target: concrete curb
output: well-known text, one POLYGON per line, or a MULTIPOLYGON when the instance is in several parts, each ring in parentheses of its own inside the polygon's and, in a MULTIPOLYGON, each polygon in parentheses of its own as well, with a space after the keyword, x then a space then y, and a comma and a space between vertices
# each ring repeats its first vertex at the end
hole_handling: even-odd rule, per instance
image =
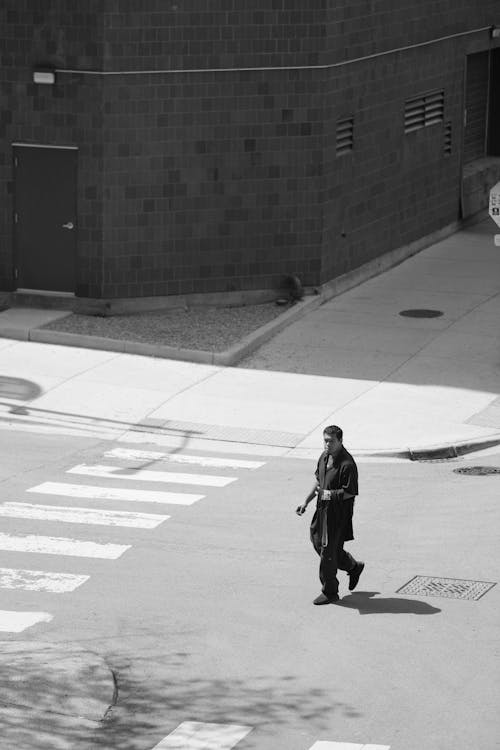
POLYGON ((326 301, 322 296, 318 294, 295 303, 295 304, 283 313, 245 337, 237 344, 225 351, 218 353, 214 353, 213 364, 224 366, 230 366, 235 364, 248 355, 291 323, 298 320, 319 307, 326 301))
POLYGON ((325 303, 370 279, 387 271, 424 249, 465 228, 477 223, 488 215, 485 210, 465 221, 456 221, 407 245, 392 250, 352 270, 313 289, 313 294, 300 301, 268 323, 262 326, 225 351, 192 350, 164 345, 125 341, 116 339, 63 332, 36 327, 29 328, 7 325, 0 329, 1 337, 52 344, 104 350, 185 361, 220 366, 233 366, 287 326, 325 303))
POLYGON ((203 364, 210 364, 218 366, 232 366, 288 325, 320 306, 326 300, 320 295, 316 295, 296 303, 283 313, 246 336, 239 342, 225 351, 218 352, 214 351, 184 349, 172 346, 131 341, 59 331, 35 327, 28 329, 12 326, 0 328, 0 337, 25 341, 110 351, 186 361, 203 364))
POLYGON ((390 251, 371 261, 316 288, 311 296, 307 296, 271 321, 246 336, 236 344, 224 351, 191 350, 164 345, 125 341, 101 337, 63 332, 34 327, 28 331, 19 329, 19 337, 8 332, 14 332, 13 328, 7 329, 7 333, 0 330, 0 334, 8 337, 45 343, 112 351, 208 364, 219 366, 233 366, 275 335, 288 325, 316 309, 333 298, 390 269, 429 246, 460 230, 460 222, 454 222, 445 227, 410 244, 390 251))
POLYGON ((357 455, 364 455, 372 457, 383 457, 404 458, 413 461, 419 461, 449 459, 456 458, 474 452, 486 449, 500 444, 500 433, 496 433, 488 437, 458 442, 451 444, 446 444, 416 447, 414 448, 409 447, 400 450, 364 451, 363 450, 357 451, 357 455))
MULTIPOLYGON (((455 458, 488 448, 500 445, 500 433, 495 433, 487 437, 478 438, 474 440, 458 441, 453 444, 448 444, 388 449, 377 449, 357 448, 351 445, 347 446, 349 450, 357 459, 369 458, 390 459, 397 459, 413 461, 421 461, 442 460, 455 458)), ((306 448, 292 448, 286 452, 285 457, 309 460, 316 460, 320 449, 306 448)))

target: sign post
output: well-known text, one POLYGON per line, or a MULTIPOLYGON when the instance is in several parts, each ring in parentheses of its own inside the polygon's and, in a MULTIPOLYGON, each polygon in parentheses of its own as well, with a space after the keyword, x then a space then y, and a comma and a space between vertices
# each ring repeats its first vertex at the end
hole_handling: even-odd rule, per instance
MULTIPOLYGON (((489 214, 495 223, 500 227, 500 181, 496 185, 491 188, 489 196, 489 214)), ((496 234, 494 237, 494 242, 496 246, 500 246, 500 234, 496 234)))

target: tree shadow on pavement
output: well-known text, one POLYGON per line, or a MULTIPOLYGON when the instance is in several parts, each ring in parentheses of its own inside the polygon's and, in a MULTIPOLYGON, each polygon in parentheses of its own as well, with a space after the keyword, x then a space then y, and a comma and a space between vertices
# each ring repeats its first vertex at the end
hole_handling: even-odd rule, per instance
POLYGON ((317 731, 326 730, 335 716, 357 717, 361 715, 353 705, 332 698, 332 689, 302 689, 298 679, 289 675, 255 675, 214 679, 204 677, 182 676, 183 670, 173 667, 172 674, 135 681, 129 677, 132 669, 137 671, 137 658, 129 663, 123 661, 117 672, 119 695, 117 705, 110 710, 98 730, 93 733, 92 748, 96 750, 143 750, 151 748, 185 721, 243 725, 254 729, 238 745, 238 750, 258 750, 258 729, 279 733, 282 728, 298 721, 314 726, 317 731))
MULTIPOLYGON (((31 659, 29 648, 25 661, 12 667, 3 684, 0 700, 0 749, 24 750, 150 750, 182 723, 188 721, 244 725, 253 729, 238 745, 238 750, 258 750, 260 728, 275 735, 291 724, 302 722, 320 732, 327 729, 333 717, 357 717, 361 715, 354 705, 336 698, 336 684, 311 690, 305 687, 294 676, 259 672, 223 678, 212 678, 205 673, 198 678, 188 653, 168 652, 153 654, 146 646, 144 654, 108 654, 106 660, 113 672, 118 689, 116 705, 108 705, 102 700, 100 717, 93 710, 82 716, 82 703, 76 696, 92 701, 94 695, 100 692, 99 679, 103 678, 102 671, 95 672, 93 665, 84 670, 66 670, 67 679, 60 680, 61 673, 50 668, 50 653, 45 660, 41 652, 31 659)), ((145 644, 136 641, 138 653, 145 644)), ((110 687, 108 678, 103 688, 110 687)))
POLYGON ((392 597, 378 598, 374 598, 381 592, 363 591, 358 591, 340 600, 336 605, 359 610, 359 615, 372 614, 403 614, 430 615, 439 613, 441 610, 426 603, 418 600, 392 597))
POLYGON ((7 750, 85 750, 89 747, 88 739, 93 730, 98 726, 114 697, 114 682, 112 673, 100 656, 73 644, 53 644, 49 642, 29 641, 2 641, 0 651, 0 748, 7 750))

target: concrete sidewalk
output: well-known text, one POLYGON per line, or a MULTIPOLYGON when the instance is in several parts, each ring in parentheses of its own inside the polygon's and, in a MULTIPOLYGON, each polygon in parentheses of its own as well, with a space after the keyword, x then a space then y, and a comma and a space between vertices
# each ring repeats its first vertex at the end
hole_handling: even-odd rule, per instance
MULTIPOLYGON (((0 417, 13 421, 63 422, 70 429, 95 429, 114 438, 119 435, 133 439, 195 447, 207 440, 226 450, 241 443, 253 452, 316 457, 324 425, 338 422, 345 430, 345 444, 357 454, 384 453, 415 458, 453 454, 500 442, 500 365, 499 342, 500 298, 500 249, 493 246, 494 223, 487 219, 424 250, 392 269, 324 303, 320 297, 307 298, 232 350, 233 359, 248 355, 237 367, 223 367, 224 359, 209 364, 199 351, 192 355, 196 362, 146 357, 123 352, 124 342, 77 338, 69 341, 71 348, 32 341, 64 341, 37 327, 60 313, 12 309, 0 314, 0 417), (435 311, 435 317, 410 317, 399 314, 408 309, 435 311)), ((148 345, 147 354, 169 356, 148 345)), ((142 351, 128 341, 127 351, 142 351)))

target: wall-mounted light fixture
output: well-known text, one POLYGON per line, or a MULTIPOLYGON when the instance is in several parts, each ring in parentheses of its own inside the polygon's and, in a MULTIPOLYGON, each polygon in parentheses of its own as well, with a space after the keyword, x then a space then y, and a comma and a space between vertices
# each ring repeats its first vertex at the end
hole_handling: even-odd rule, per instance
POLYGON ((500 38, 500 26, 493 25, 491 29, 491 37, 494 39, 500 38))
POLYGON ((41 68, 38 68, 33 71, 33 80, 35 84, 55 85, 55 73, 53 70, 41 68))

